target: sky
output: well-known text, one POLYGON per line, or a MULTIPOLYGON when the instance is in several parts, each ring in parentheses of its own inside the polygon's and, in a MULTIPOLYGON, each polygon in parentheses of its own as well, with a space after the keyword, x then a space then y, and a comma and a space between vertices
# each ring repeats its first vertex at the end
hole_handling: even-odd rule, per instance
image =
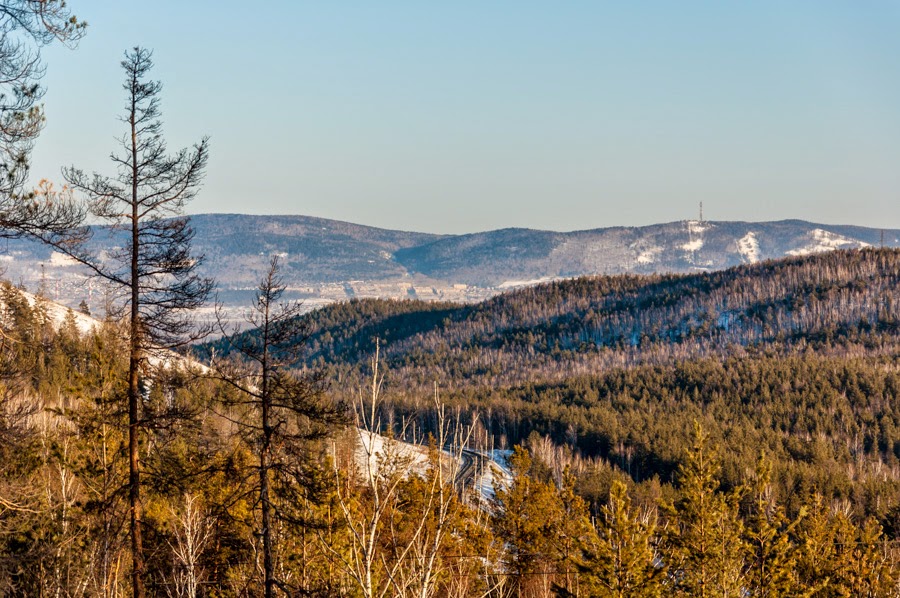
POLYGON ((456 233, 515 227, 567 230, 640 225, 696 218, 702 201, 706 220, 762 220, 794 219, 900 229, 900 3, 893 1, 588 1, 278 1, 251 3, 226 0, 68 0, 71 10, 90 25, 78 49, 45 48, 47 125, 35 149, 32 176, 59 180, 63 165, 111 174, 108 157, 123 129, 117 118, 123 111, 121 56, 135 45, 154 49, 154 78, 163 81, 162 110, 167 142, 172 151, 210 135, 211 155, 204 188, 189 206, 189 213, 303 214, 395 229, 456 233))

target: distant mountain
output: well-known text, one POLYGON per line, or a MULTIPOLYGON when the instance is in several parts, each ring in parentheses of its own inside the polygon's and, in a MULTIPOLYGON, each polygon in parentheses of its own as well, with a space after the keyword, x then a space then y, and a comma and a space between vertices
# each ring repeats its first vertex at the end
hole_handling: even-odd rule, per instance
MULTIPOLYGON (((792 255, 804 255, 837 249, 876 246, 900 247, 900 231, 816 224, 797 220, 762 223, 686 221, 641 227, 615 227, 565 233, 525 229, 507 229, 463 235, 441 235, 395 231, 306 216, 259 216, 224 214, 193 215, 196 251, 207 256, 203 271, 217 280, 220 300, 228 306, 245 305, 273 253, 281 256, 289 297, 306 301, 312 307, 347 298, 380 297, 477 302, 506 289, 543 281, 594 274, 639 273, 683 273, 713 270, 792 255)), ((86 297, 94 308, 102 304, 103 291, 62 256, 30 241, 13 240, 0 243, 0 257, 8 279, 33 291, 43 286, 48 296, 73 306, 86 297)), ((117 233, 101 229, 94 242, 98 253, 122 244, 117 233)))
POLYGON ((195 249, 206 256, 208 273, 225 285, 235 288, 246 285, 255 286, 270 256, 277 254, 283 257, 283 276, 290 285, 340 282, 362 280, 386 280, 405 277, 408 269, 393 259, 396 251, 441 240, 441 235, 388 230, 331 220, 301 216, 267 216, 206 214, 192 217, 191 222, 196 232, 195 249))
MULTIPOLYGON (((841 248, 858 248, 880 244, 881 231, 859 227, 818 225, 802 220, 759 223, 687 221, 633 228, 620 227, 561 233, 523 229, 507 229, 467 235, 445 237, 426 244, 403 248, 396 252, 396 259, 411 272, 419 272, 435 278, 460 281, 479 286, 512 285, 537 279, 570 277, 593 274, 687 272, 718 269, 793 255, 803 255, 841 248)), ((900 230, 885 231, 885 246, 900 246, 900 230)))

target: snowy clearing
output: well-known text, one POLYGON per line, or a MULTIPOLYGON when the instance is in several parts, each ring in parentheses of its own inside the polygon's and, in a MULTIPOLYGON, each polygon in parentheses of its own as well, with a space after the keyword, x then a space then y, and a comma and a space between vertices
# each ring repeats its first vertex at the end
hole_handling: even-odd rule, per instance
POLYGON ((76 266, 80 265, 78 261, 60 252, 54 251, 50 257, 50 265, 56 267, 65 267, 76 266))
POLYGON ((757 263, 760 259, 760 254, 759 243, 755 232, 750 231, 737 242, 738 253, 749 263, 757 263))
POLYGON ((663 250, 662 247, 655 246, 642 250, 636 258, 637 263, 644 265, 654 263, 663 250))
POLYGON ((691 252, 695 252, 699 250, 703 247, 703 243, 702 239, 694 239, 682 245, 681 248, 685 251, 691 252))
POLYGON ((835 233, 821 229, 814 229, 806 236, 810 239, 810 243, 802 247, 787 251, 786 254, 793 256, 801 256, 830 251, 837 249, 844 249, 870 247, 870 244, 835 233))
POLYGON ((530 286, 553 281, 558 279, 558 277, 542 277, 542 278, 527 280, 511 280, 502 282, 497 288, 504 289, 509 289, 521 287, 530 286))

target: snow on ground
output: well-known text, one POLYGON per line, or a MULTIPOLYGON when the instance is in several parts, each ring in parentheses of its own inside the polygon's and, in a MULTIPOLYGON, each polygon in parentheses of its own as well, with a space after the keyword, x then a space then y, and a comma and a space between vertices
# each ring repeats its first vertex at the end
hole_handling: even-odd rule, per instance
MULTIPOLYGON (((36 296, 28 292, 19 290, 22 296, 28 301, 29 305, 33 306, 40 300, 43 304, 50 320, 57 329, 62 325, 71 312, 76 327, 81 334, 88 334, 101 326, 100 321, 86 314, 46 299, 41 300, 36 296)), ((156 367, 161 366, 169 367, 178 366, 196 369, 204 372, 209 371, 207 367, 195 361, 170 350, 153 351, 148 357, 149 364, 156 367)))
MULTIPOLYGON (((424 446, 391 439, 379 434, 357 429, 359 442, 354 457, 360 471, 365 472, 368 464, 376 474, 381 463, 395 463, 402 471, 422 475, 426 473, 429 466, 428 448, 424 446)), ((493 499, 495 482, 502 485, 508 485, 512 478, 508 463, 512 450, 472 451, 467 450, 466 453, 471 460, 474 452, 485 457, 486 465, 482 464, 472 475, 474 479, 473 485, 482 501, 489 502, 493 499)), ((445 458, 451 459, 450 452, 443 451, 445 458)), ((457 467, 463 467, 460 462, 457 467)))
POLYGON ((711 225, 707 221, 693 220, 688 220, 687 222, 688 232, 693 235, 694 234, 701 234, 711 228, 711 225))
POLYGON ((696 220, 690 220, 686 222, 688 235, 688 242, 680 246, 685 252, 695 252, 700 250, 703 246, 702 233, 709 229, 710 225, 708 223, 696 220))
POLYGON ((359 444, 354 455, 356 463, 361 471, 366 471, 368 465, 373 471, 377 472, 379 465, 379 461, 395 461, 403 464, 404 469, 420 474, 426 472, 428 465, 427 447, 408 443, 388 438, 379 434, 358 429, 359 444))
POLYGON ((637 263, 646 265, 654 263, 659 255, 662 253, 663 249, 662 247, 655 246, 642 250, 636 258, 637 263))
POLYGON ((495 494, 494 489, 495 483, 502 486, 508 486, 512 481, 512 474, 509 468, 508 460, 512 453, 510 450, 501 450, 497 449, 486 453, 490 458, 489 464, 476 480, 475 486, 481 499, 488 502, 494 499, 495 494))
POLYGON ((51 255, 50 261, 50 265, 55 267, 59 267, 76 266, 80 265, 78 261, 60 252, 53 251, 51 255))
MULTIPOLYGON (((57 303, 44 299, 43 302, 48 315, 53 323, 57 328, 62 325, 70 312, 74 317, 75 325, 81 334, 86 334, 90 332, 95 328, 99 326, 100 322, 90 316, 57 303)), ((24 291, 19 291, 28 302, 33 307, 38 300, 36 296, 24 291)))
POLYGON ((703 247, 703 243, 702 239, 697 238, 689 241, 689 242, 682 245, 681 248, 686 251, 690 252, 694 252, 699 250, 703 247))
POLYGON ((748 263, 757 263, 760 259, 759 243, 757 238, 755 232, 750 231, 743 237, 737 241, 738 252, 748 263))
POLYGON ((510 289, 522 287, 531 286, 556 280, 558 280, 558 277, 543 277, 538 279, 526 280, 511 280, 503 282, 497 287, 501 289, 510 289))
POLYGON ((509 463, 509 459, 512 455, 514 451, 507 449, 494 449, 488 452, 492 462, 494 462, 507 478, 511 479, 512 475, 509 463))
POLYGON ((821 229, 814 229, 806 236, 810 241, 810 243, 802 247, 790 250, 786 252, 787 255, 798 256, 806 255, 840 249, 861 248, 870 246, 870 244, 835 233, 821 229))

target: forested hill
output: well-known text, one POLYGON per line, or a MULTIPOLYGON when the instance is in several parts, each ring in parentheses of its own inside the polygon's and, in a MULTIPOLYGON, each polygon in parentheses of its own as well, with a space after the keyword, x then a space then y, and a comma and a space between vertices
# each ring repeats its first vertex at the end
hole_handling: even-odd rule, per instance
POLYGON ((475 305, 407 301, 357 300, 331 305, 306 315, 311 335, 307 342, 308 364, 361 365, 370 359, 376 338, 382 341, 382 354, 390 368, 408 382, 440 380, 451 384, 513 383, 517 381, 564 377, 616 367, 714 355, 739 354, 749 351, 815 348, 821 350, 879 352, 894 350, 898 340, 900 268, 900 251, 867 249, 842 251, 737 267, 717 272, 688 275, 615 276, 587 277, 544 284, 507 293, 475 305))
MULTIPOLYGON (((370 373, 369 363, 379 339, 392 415, 384 421, 418 420, 427 428, 427 400, 436 383, 444 400, 468 415, 479 415, 485 439, 510 446, 522 442, 534 449, 546 438, 559 450, 613 464, 636 480, 672 482, 696 421, 702 424, 722 450, 722 480, 736 485, 764 453, 775 462, 776 493, 786 502, 810 492, 851 502, 858 512, 884 515, 888 506, 900 503, 900 320, 900 250, 861 249, 785 259, 714 272, 685 275, 587 277, 545 284, 506 293, 473 306, 412 301, 354 300, 307 313, 306 363, 326 369, 335 395, 353 395, 370 373)), ((608 482, 581 472, 579 493, 602 503, 608 482)))

